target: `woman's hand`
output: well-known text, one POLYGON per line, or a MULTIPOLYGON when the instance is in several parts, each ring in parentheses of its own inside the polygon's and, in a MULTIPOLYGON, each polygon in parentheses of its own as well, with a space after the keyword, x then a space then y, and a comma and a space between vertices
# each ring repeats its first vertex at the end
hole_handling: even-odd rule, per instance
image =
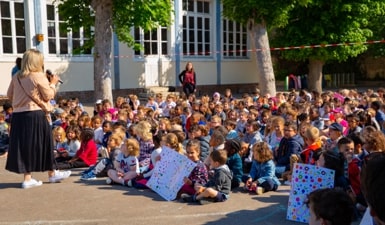
POLYGON ((58 76, 56 74, 52 74, 50 77, 50 84, 56 85, 59 81, 60 80, 58 76))

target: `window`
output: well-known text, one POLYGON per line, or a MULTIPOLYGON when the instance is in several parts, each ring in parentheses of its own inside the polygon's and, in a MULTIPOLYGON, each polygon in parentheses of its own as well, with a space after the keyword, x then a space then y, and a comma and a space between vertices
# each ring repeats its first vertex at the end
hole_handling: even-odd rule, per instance
POLYGON ((160 55, 167 55, 168 53, 168 32, 167 27, 160 27, 151 31, 145 32, 144 33, 143 29, 137 28, 135 28, 134 33, 135 42, 143 47, 143 49, 139 50, 135 50, 135 55, 137 56, 160 55))
POLYGON ((202 0, 183 0, 183 4, 182 6, 185 13, 183 17, 183 54, 186 56, 212 56, 210 43, 211 39, 210 33, 211 25, 210 2, 202 0))
POLYGON ((246 28, 239 23, 225 19, 224 21, 223 19, 223 54, 224 58, 246 58, 247 56, 247 32, 246 28))
POLYGON ((85 28, 82 28, 76 31, 74 30, 66 31, 64 20, 59 16, 57 9, 54 5, 47 5, 47 10, 48 40, 48 48, 49 54, 63 55, 70 54, 70 55, 82 53, 83 54, 91 54, 91 49, 87 49, 80 51, 79 49, 84 45, 84 41, 88 39, 84 34, 85 28))
POLYGON ((2 53, 7 54, 15 54, 24 53, 26 50, 26 43, 24 11, 24 5, 23 1, 0 1, 0 5, 1 11, 0 10, 1 22, 1 37, 2 53))

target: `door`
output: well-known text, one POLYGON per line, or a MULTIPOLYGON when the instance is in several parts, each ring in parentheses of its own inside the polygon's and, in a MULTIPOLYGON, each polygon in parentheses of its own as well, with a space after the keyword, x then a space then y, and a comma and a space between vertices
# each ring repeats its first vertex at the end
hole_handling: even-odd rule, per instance
POLYGON ((161 60, 157 57, 148 57, 146 58, 145 67, 145 85, 146 87, 159 86, 159 60, 161 60))

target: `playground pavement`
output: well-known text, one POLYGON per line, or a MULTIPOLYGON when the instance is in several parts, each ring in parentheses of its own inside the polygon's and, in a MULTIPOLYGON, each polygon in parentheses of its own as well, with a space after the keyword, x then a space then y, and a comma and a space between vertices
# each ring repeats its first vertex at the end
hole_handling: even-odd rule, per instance
POLYGON ((286 220, 286 210, 290 186, 281 186, 277 192, 271 192, 258 196, 237 190, 231 193, 229 200, 223 203, 215 203, 204 205, 185 203, 177 200, 173 201, 167 201, 151 190, 139 190, 118 185, 105 185, 105 179, 101 178, 90 181, 79 181, 81 169, 73 170, 71 177, 59 183, 48 183, 47 173, 33 173, 34 178, 44 181, 43 186, 29 189, 21 189, 22 175, 9 172, 4 169, 6 161, 3 157, 0 161, 0 224, 136 224, 181 224, 188 225, 205 224, 209 225, 218 224, 224 225, 228 224, 293 225, 299 223, 286 220))

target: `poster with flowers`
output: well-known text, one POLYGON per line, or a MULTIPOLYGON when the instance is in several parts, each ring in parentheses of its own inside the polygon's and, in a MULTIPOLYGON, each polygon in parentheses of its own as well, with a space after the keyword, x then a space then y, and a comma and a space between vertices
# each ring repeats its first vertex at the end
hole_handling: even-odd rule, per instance
POLYGON ((299 222, 308 223, 310 213, 305 203, 307 199, 307 195, 314 190, 325 188, 330 188, 334 187, 334 181, 335 171, 318 166, 296 163, 293 168, 291 187, 288 204, 287 215, 287 219, 299 222))
POLYGON ((156 163, 153 174, 147 183, 147 186, 157 193, 166 200, 169 201, 176 199, 177 193, 184 184, 183 179, 184 177, 188 177, 192 170, 195 168, 196 164, 185 156, 180 154, 174 150, 164 146, 160 155, 160 161, 156 163))

